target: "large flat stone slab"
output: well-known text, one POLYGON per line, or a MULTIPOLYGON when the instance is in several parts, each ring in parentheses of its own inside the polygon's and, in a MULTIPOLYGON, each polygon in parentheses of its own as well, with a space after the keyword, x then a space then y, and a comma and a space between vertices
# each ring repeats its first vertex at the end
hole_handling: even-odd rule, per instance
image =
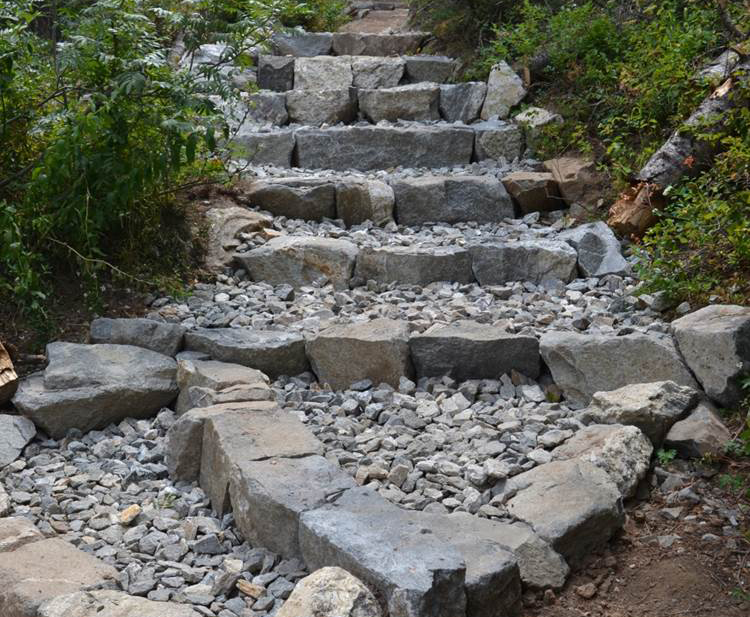
POLYGON ((41 604, 48 600, 64 594, 77 592, 88 586, 99 585, 113 580, 117 574, 115 569, 92 556, 75 548, 70 544, 58 539, 45 539, 24 545, 10 552, 0 553, 0 579, 3 585, 0 595, 0 614, 15 617, 38 617, 38 610, 41 604))
POLYGON ((63 595, 46 601, 39 609, 38 617, 194 617, 202 615, 188 605, 169 602, 158 602, 116 591, 106 590, 96 590, 63 595))
POLYGON ((620 491, 605 471, 586 461, 572 459, 544 464, 511 478, 506 485, 506 493, 513 496, 505 503, 510 515, 530 525, 539 536, 551 544, 553 548, 569 561, 576 563, 593 551, 602 547, 623 524, 625 519, 620 491))
POLYGON ((338 32, 333 34, 333 52, 338 55, 363 56, 402 56, 417 51, 418 47, 426 37, 426 33, 418 32, 409 32, 386 34, 347 32, 338 32))
POLYGON ((419 522, 413 515, 387 502, 368 489, 356 489, 347 492, 332 505, 306 512, 302 515, 300 525, 300 544, 304 560, 311 570, 330 565, 340 567, 352 573, 378 592, 384 598, 389 615, 403 617, 466 617, 466 600, 465 587, 466 565, 459 551, 441 540, 430 530, 429 526, 419 522))
POLYGON ((326 55, 331 52, 333 37, 332 33, 326 32, 307 32, 291 31, 289 32, 277 32, 273 34, 270 41, 273 52, 280 56, 310 57, 326 55))
POLYGON ((279 167, 291 167, 292 155, 295 145, 295 132, 291 129, 282 129, 268 132, 258 131, 254 125, 245 122, 240 128, 232 139, 230 146, 235 157, 249 161, 256 165, 271 165, 279 167))
POLYGON ((745 395, 741 387, 741 378, 750 372, 750 307, 731 305, 717 305, 706 307, 674 321, 672 325, 676 341, 683 356, 688 365, 709 396, 723 406, 730 407, 738 405, 745 395))
POLYGON ((299 521, 304 512, 322 507, 344 491, 355 486, 353 478, 323 457, 315 455, 296 458, 277 458, 259 461, 247 461, 240 465, 233 466, 230 478, 230 497, 236 523, 244 538, 253 546, 263 546, 288 558, 301 556, 299 541, 299 521))
POLYGON ((289 284, 295 287, 310 285, 324 285, 330 283, 337 288, 347 288, 353 272, 358 250, 356 245, 346 240, 318 237, 296 236, 280 236, 253 250, 237 255, 237 260, 245 269, 253 280, 266 282, 274 285, 289 284))
POLYGON ((403 58, 397 57, 359 56, 352 58, 353 85, 358 88, 367 89, 398 87, 404 74, 406 64, 403 58))
POLYGON ((214 329, 197 329, 186 334, 185 343, 187 349, 209 354, 213 359, 242 365, 258 369, 273 379, 281 375, 296 375, 308 370, 309 366, 304 349, 304 339, 300 334, 278 330, 259 330, 247 328, 218 328, 214 329))
POLYGON ((359 108, 361 112, 370 122, 377 123, 384 120, 394 122, 398 120, 427 121, 440 119, 439 108, 439 102, 440 90, 438 84, 421 83, 398 86, 393 88, 365 89, 359 90, 359 108))
POLYGON ((353 76, 350 57, 319 56, 299 58, 295 60, 295 67, 294 88, 301 90, 345 90, 352 86, 353 76))
POLYGON ((595 392, 615 390, 627 385, 658 381, 670 381, 695 388, 697 385, 678 353, 671 339, 637 333, 621 336, 610 334, 582 334, 570 332, 547 332, 540 338, 540 350, 556 384, 562 389, 567 399, 580 404, 587 404, 595 392))
POLYGON ((357 126, 335 127, 323 129, 304 128, 296 131, 297 149, 297 166, 302 168, 344 170, 348 169, 369 170, 402 166, 409 167, 443 167, 469 164, 472 156, 474 133, 470 128, 450 125, 412 125, 403 127, 387 126, 357 126))
POLYGON ((409 83, 429 82, 439 84, 448 81, 453 75, 457 67, 457 62, 453 59, 447 56, 425 55, 404 56, 406 64, 406 78, 409 83))
POLYGON ((299 177, 287 177, 264 180, 258 180, 244 184, 242 188, 242 198, 250 205, 266 210, 275 216, 283 216, 291 218, 315 221, 319 221, 325 218, 335 218, 336 212, 336 185, 329 180, 299 177))
POLYGON ((369 378, 374 384, 385 383, 397 388, 401 376, 409 376, 412 372, 408 340, 408 328, 406 322, 380 318, 372 321, 349 324, 334 325, 322 331, 307 341, 306 348, 312 368, 321 384, 329 384, 333 389, 340 390, 348 388, 352 383, 369 378))
POLYGON ((315 90, 305 90, 297 89, 289 91, 286 95, 286 104, 289 116, 290 122, 314 126, 325 124, 349 123, 356 119, 358 106, 356 96, 349 87, 337 89, 315 90))
POLYGON ((294 416, 285 410, 270 408, 250 408, 229 413, 213 414, 205 417, 200 472, 200 484, 209 497, 215 512, 220 516, 229 511, 229 477, 234 466, 244 468, 246 463, 280 457, 295 458, 308 455, 323 454, 323 444, 294 416))
POLYGON ((358 255, 355 272, 356 276, 364 281, 373 280, 383 284, 396 283, 410 285, 424 285, 439 281, 458 282, 464 284, 474 282, 470 255, 467 250, 457 247, 386 246, 378 248, 363 248, 358 255))
POLYGON ((449 223, 468 222, 488 223, 499 222, 514 216, 514 208, 510 197, 501 182, 492 176, 424 176, 415 178, 404 178, 392 182, 396 203, 396 218, 401 225, 421 225, 428 222, 445 222, 449 223))
POLYGON ((199 481, 203 447, 203 439, 205 422, 207 418, 225 414, 240 413, 278 409, 276 403, 271 401, 263 401, 251 403, 225 403, 206 407, 194 408, 183 414, 170 428, 167 433, 165 448, 166 463, 170 477, 176 481, 199 481))
POLYGON ((433 377, 447 375, 459 381, 474 379, 496 379, 515 370, 533 379, 539 376, 541 368, 541 360, 538 340, 533 336, 511 334, 498 327, 467 321, 459 321, 448 325, 436 324, 423 333, 411 337, 409 343, 417 377, 433 377))
POLYGON ((146 349, 125 345, 100 344, 90 345, 56 342, 47 346, 48 365, 44 372, 35 374, 21 382, 13 401, 18 410, 54 438, 62 438, 70 428, 75 428, 85 432, 97 428, 103 428, 126 417, 148 418, 173 401, 178 392, 176 381, 176 362, 171 358, 146 349))
POLYGON ((544 281, 557 280, 568 282, 575 277, 577 262, 577 252, 565 242, 539 239, 535 240, 508 242, 499 241, 474 245, 470 249, 475 277, 481 285, 498 285, 515 281, 526 281, 538 284, 544 281))
POLYGON ((169 356, 174 356, 181 350, 186 329, 178 324, 167 323, 143 318, 98 318, 92 321, 90 328, 90 342, 129 345, 145 348, 169 356))

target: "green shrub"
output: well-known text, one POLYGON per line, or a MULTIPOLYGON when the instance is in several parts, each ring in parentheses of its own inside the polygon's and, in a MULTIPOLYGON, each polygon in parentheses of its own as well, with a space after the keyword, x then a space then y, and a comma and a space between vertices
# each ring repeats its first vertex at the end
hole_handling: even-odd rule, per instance
POLYGON ((346 0, 310 0, 306 2, 292 6, 283 11, 281 15, 281 23, 288 27, 302 26, 308 32, 322 32, 335 31, 349 19, 346 13, 347 4, 346 0))

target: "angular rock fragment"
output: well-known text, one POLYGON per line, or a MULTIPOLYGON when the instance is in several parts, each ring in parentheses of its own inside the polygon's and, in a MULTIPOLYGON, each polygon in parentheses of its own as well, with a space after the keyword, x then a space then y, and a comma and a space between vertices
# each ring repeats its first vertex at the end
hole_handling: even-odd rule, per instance
POLYGON ((494 116, 501 118, 507 118, 512 107, 521 102, 526 94, 522 80, 507 63, 502 62, 492 67, 487 84, 487 95, 481 113, 482 120, 486 120, 494 116))
POLYGON ((464 249, 455 247, 429 247, 386 246, 378 248, 363 248, 358 255, 355 273, 357 277, 364 281, 373 280, 383 284, 395 283, 413 285, 425 285, 438 281, 469 283, 474 281, 469 252, 464 249))
POLYGON ((230 146, 234 155, 258 165, 271 165, 279 167, 291 167, 292 155, 295 144, 295 132, 290 129, 282 129, 266 132, 258 131, 251 123, 240 127, 231 140, 230 146))
POLYGON ((326 32, 308 32, 293 31, 289 32, 278 32, 274 33, 270 40, 271 46, 275 54, 279 56, 289 56, 302 57, 323 56, 329 54, 331 50, 333 37, 332 33, 326 32))
POLYGON ((258 62, 258 75, 257 82, 260 89, 280 92, 285 92, 294 88, 295 64, 295 58, 286 56, 276 56, 260 55, 258 62))
POLYGON ((585 224, 562 232, 559 237, 567 242, 578 251, 578 267, 584 277, 600 277, 609 274, 626 274, 629 270, 629 265, 622 255, 620 243, 606 223, 600 221, 593 223, 585 224))
POLYGON ((147 349, 169 356, 174 356, 181 350, 186 329, 181 325, 140 318, 98 318, 92 321, 90 328, 90 342, 95 343, 106 343, 130 345, 147 349))
POLYGON ((351 32, 335 32, 333 42, 333 52, 340 56, 346 55, 355 56, 400 56, 417 51, 418 47, 426 37, 426 33, 416 32, 410 32, 382 34, 351 32))
POLYGON ((723 452, 727 443, 731 441, 732 435, 722 421, 713 405, 708 401, 701 401, 685 418, 675 423, 666 435, 664 445, 665 449, 675 449, 679 455, 685 458, 701 458, 707 455, 717 455, 723 452))
POLYGON ((6 518, 0 518, 0 553, 4 553, 13 551, 26 544, 44 539, 44 537, 31 521, 22 517, 10 517, 6 518))
POLYGON ((323 56, 307 58, 297 58, 294 63, 295 76, 294 89, 299 90, 346 90, 353 85, 353 77, 351 61, 348 57, 323 56))
POLYGON ((453 74, 456 68, 456 61, 446 56, 420 55, 406 56, 404 58, 406 65, 406 78, 409 83, 430 82, 440 84, 448 80, 453 74))
POLYGON ((211 271, 220 271, 231 265, 234 260, 234 252, 241 242, 238 237, 240 233, 248 233, 262 229, 271 225, 272 220, 269 216, 260 214, 242 207, 232 206, 224 208, 212 208, 205 214, 208 226, 206 265, 211 271))
POLYGON ((525 214, 533 212, 547 212, 562 209, 566 206, 559 193, 557 185, 551 173, 518 171, 504 176, 502 182, 508 192, 518 205, 521 212, 525 214))
POLYGON ((478 244, 470 247, 473 263, 474 274, 481 285, 499 285, 513 281, 528 281, 538 284, 544 281, 557 280, 568 282, 574 278, 577 260, 577 253, 567 243, 550 240, 533 240, 535 241, 497 242, 478 244))
POLYGON ((393 220, 393 212, 395 199, 393 189, 383 182, 375 180, 343 179, 336 184, 336 207, 337 217, 343 220, 347 226, 358 225, 370 220, 377 225, 384 225, 393 220))
POLYGON ((521 156, 523 149, 523 133, 518 125, 502 121, 489 120, 470 125, 476 135, 474 154, 477 161, 489 160, 502 160, 513 161, 521 156))
POLYGON ((191 617, 200 617, 200 614, 188 605, 169 602, 154 601, 117 591, 105 590, 95 590, 62 595, 46 601, 39 608, 38 617, 191 617))
POLYGON ((558 184, 561 195, 569 205, 576 203, 580 204, 592 210, 598 206, 604 192, 604 181, 601 173, 597 171, 594 161, 573 157, 561 157, 548 160, 544 164, 548 171, 553 174, 555 180, 558 184))
POLYGON ((6 414, 0 414, 0 469, 8 465, 17 459, 21 454, 28 443, 33 439, 36 434, 36 429, 32 421, 25 417, 6 414))
POLYGON ((467 125, 478 119, 485 98, 487 86, 482 82, 467 82, 456 84, 440 84, 440 100, 439 107, 442 118, 449 122, 462 122, 467 125))

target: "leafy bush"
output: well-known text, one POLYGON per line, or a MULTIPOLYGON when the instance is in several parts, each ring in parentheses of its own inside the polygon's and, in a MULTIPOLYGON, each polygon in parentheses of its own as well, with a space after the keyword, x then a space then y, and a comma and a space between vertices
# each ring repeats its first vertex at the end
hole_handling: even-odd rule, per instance
POLYGON ((235 0, 199 0, 195 2, 144 0, 82 0, 57 8, 31 0, 7 0, 0 8, 0 230, 0 293, 32 311, 42 310, 48 274, 60 264, 72 263, 94 290, 98 274, 108 259, 121 264, 132 260, 134 267, 148 271, 165 266, 164 220, 174 205, 174 191, 188 183, 204 180, 221 170, 216 139, 227 131, 209 95, 231 96, 237 93, 223 65, 246 62, 248 46, 259 39, 285 8, 279 1, 235 0), (229 45, 219 62, 186 69, 177 67, 171 52, 178 39, 189 53, 208 41, 222 40, 229 45), (46 30, 51 38, 39 35, 46 30))
POLYGON ((334 31, 349 20, 345 11, 347 7, 347 0, 309 0, 298 5, 290 6, 281 13, 281 23, 288 27, 302 26, 308 32, 323 32, 334 31))

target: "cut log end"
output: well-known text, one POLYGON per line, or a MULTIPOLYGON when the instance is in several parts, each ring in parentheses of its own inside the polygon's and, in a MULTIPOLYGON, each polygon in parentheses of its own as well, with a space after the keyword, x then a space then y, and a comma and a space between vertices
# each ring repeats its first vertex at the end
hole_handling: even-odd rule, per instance
POLYGON ((11 360, 10 356, 1 342, 0 345, 0 405, 7 403, 15 393, 18 385, 18 377, 11 360))

